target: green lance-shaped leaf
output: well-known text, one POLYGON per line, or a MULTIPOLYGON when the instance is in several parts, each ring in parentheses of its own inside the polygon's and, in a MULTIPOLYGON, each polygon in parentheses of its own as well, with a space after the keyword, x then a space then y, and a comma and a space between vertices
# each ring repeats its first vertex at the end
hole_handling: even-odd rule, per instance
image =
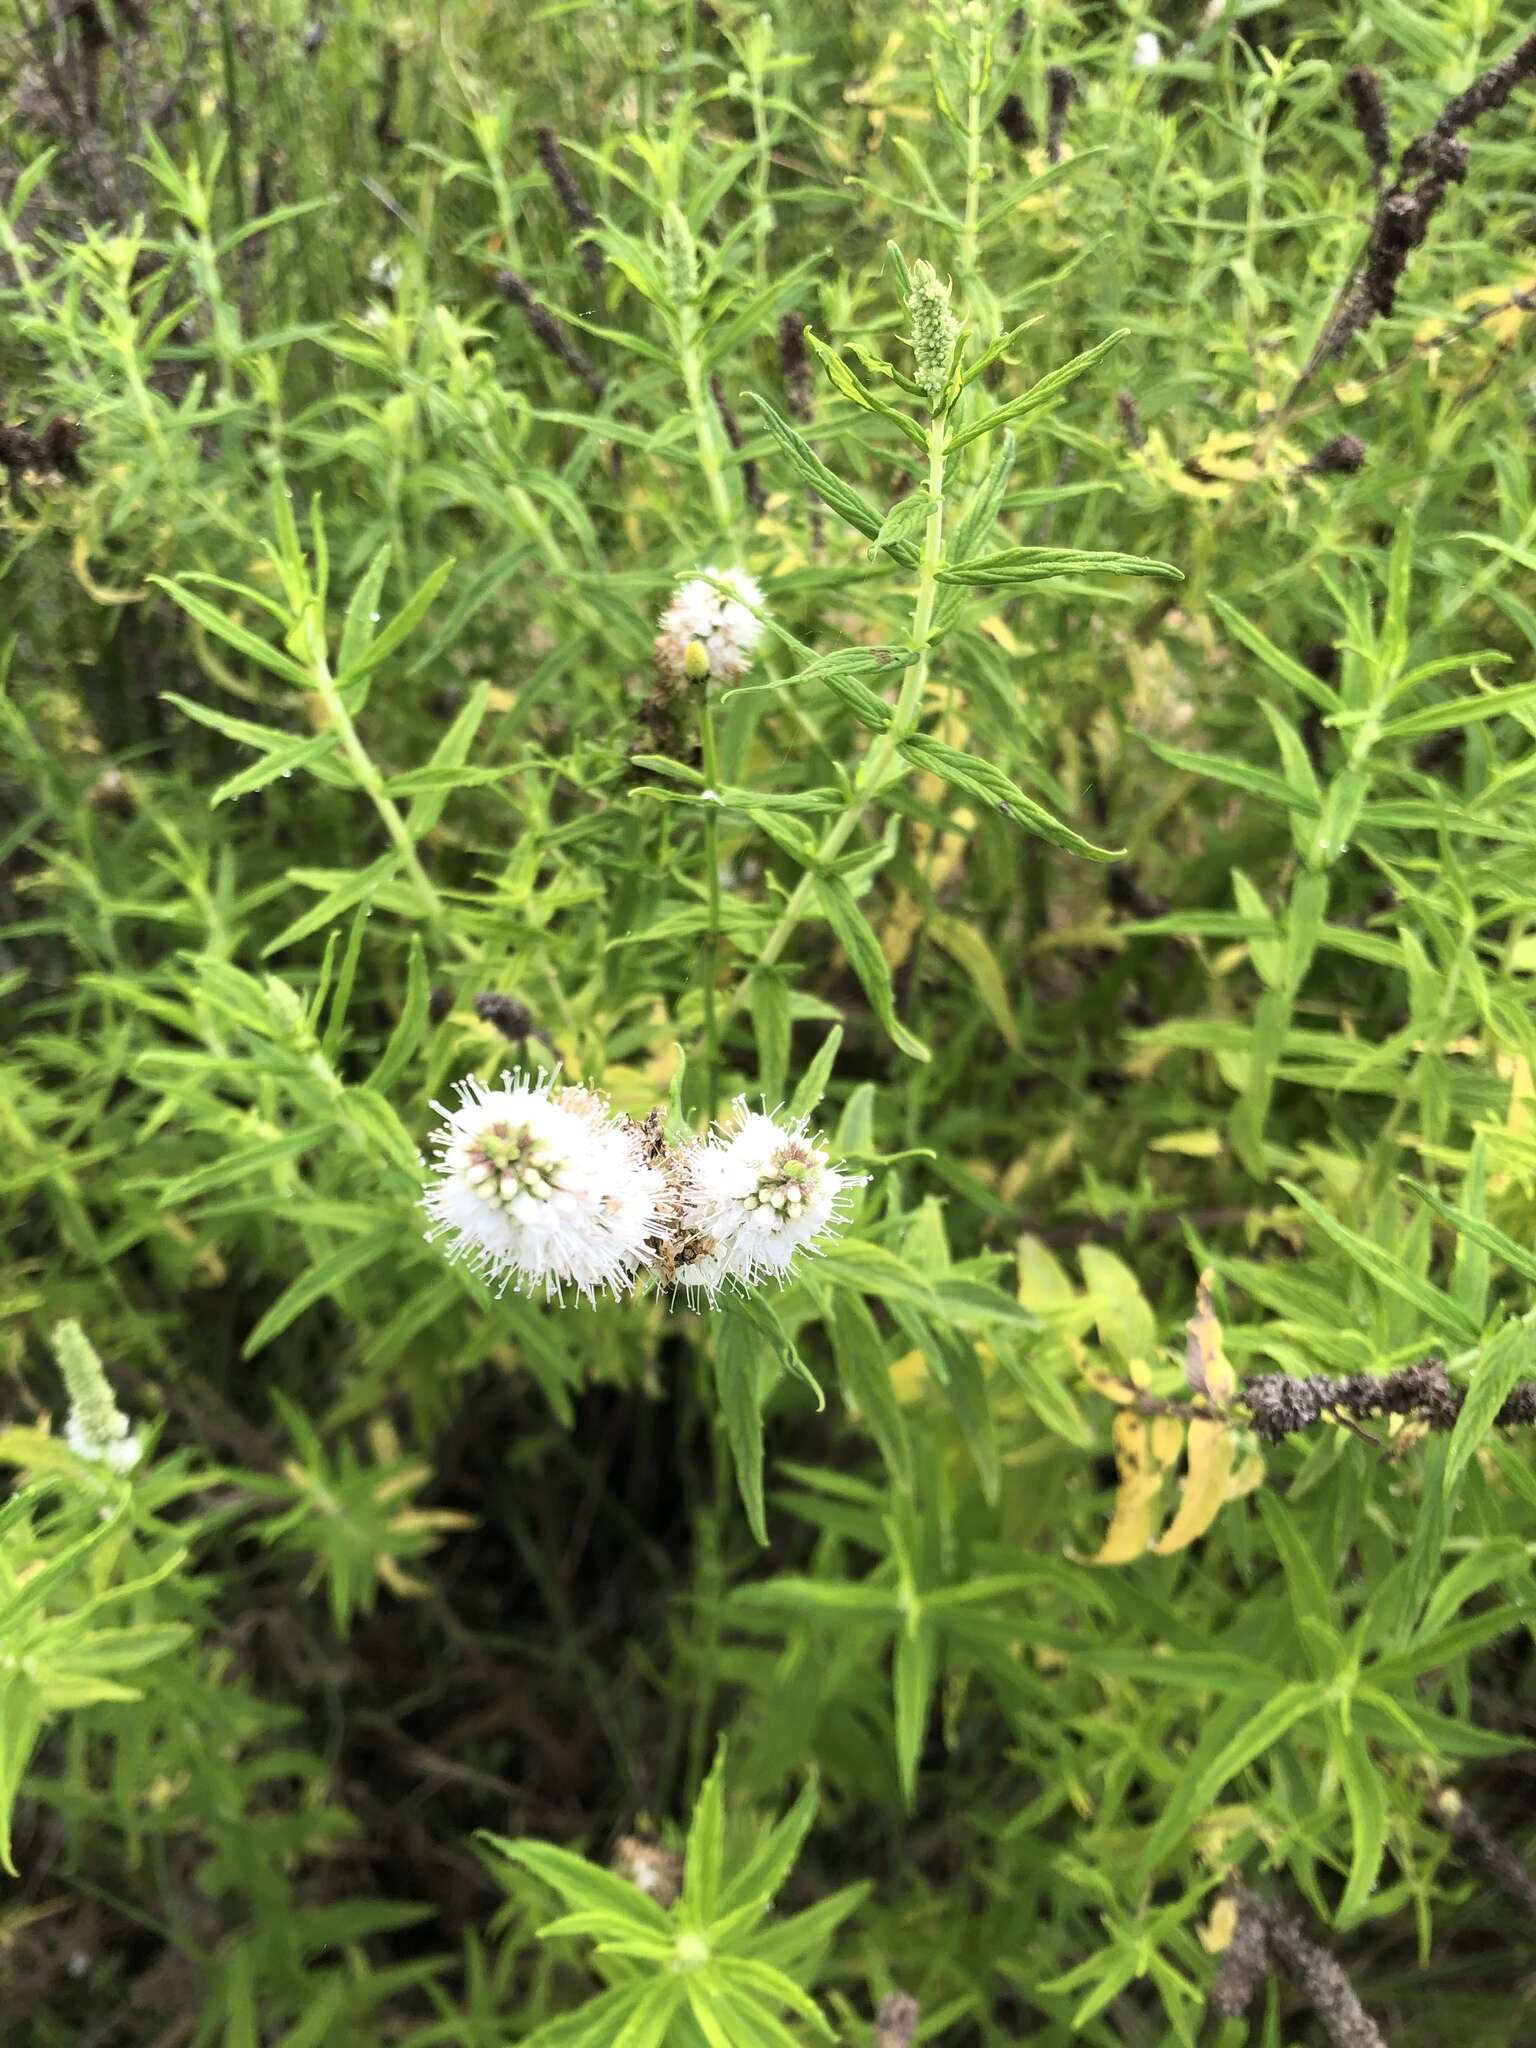
POLYGON ((988 807, 1032 833, 1082 857, 1105 863, 1120 858, 1123 849, 1104 848, 1086 839, 1030 797, 1001 770, 982 757, 965 752, 924 734, 914 734, 900 742, 900 752, 916 765, 930 771, 984 801, 988 807))
MULTIPOLYGON (((804 482, 808 484, 831 510, 871 541, 878 541, 883 523, 882 516, 823 462, 804 438, 761 394, 752 394, 769 430, 804 482)), ((908 569, 918 567, 918 550, 910 541, 898 540, 886 544, 885 552, 908 569)))

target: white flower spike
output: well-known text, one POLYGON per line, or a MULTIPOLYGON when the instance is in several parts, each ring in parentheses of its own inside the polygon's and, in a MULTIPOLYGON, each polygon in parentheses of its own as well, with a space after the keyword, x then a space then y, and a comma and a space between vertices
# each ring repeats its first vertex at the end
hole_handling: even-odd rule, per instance
POLYGON ((827 1150, 808 1133, 806 1120, 750 1111, 743 1097, 705 1139, 683 1150, 679 1160, 678 1189, 681 1237, 694 1255, 676 1265, 675 1282, 691 1297, 702 1294, 713 1301, 727 1288, 747 1289, 766 1280, 786 1282, 800 1253, 811 1253, 846 1221, 848 1195, 865 1177, 850 1176, 831 1163, 827 1150))
POLYGON ((65 1440, 78 1457, 91 1463, 104 1464, 117 1475, 126 1475, 139 1463, 143 1446, 131 1430, 129 1419, 120 1411, 99 1357, 78 1322, 71 1319, 55 1326, 51 1340, 71 1402, 64 1432, 65 1440))
POLYGON ((456 1084, 460 1104, 452 1109, 433 1103, 445 1121, 430 1141, 439 1157, 422 1205, 433 1221, 428 1240, 444 1237, 450 1262, 463 1258, 490 1280, 560 1300, 568 1287, 591 1303, 601 1291, 620 1298, 651 1263, 670 1200, 665 1176, 648 1160, 640 1128, 614 1115, 604 1100, 582 1087, 556 1087, 550 1079, 527 1083, 519 1072, 504 1072, 496 1088, 472 1076, 456 1084))
POLYGON ((654 651, 656 665, 663 677, 677 686, 706 679, 730 682, 747 672, 764 627, 754 612, 764 609, 764 593, 756 580, 739 569, 707 567, 702 575, 680 584, 661 616, 654 651))

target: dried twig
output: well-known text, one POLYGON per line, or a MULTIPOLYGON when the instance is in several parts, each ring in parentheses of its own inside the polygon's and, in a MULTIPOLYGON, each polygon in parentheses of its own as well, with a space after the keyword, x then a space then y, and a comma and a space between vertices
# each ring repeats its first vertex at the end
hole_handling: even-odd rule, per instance
POLYGON ((496 273, 495 284, 504 297, 520 308, 530 330, 538 341, 580 379, 594 398, 600 398, 605 390, 602 377, 569 337, 555 316, 534 297, 525 280, 516 272, 504 268, 496 273))
MULTIPOLYGON (((1467 146, 1456 138, 1474 121, 1504 105, 1518 85, 1536 71, 1536 36, 1534 32, 1511 54, 1446 103, 1431 127, 1405 145, 1395 179, 1377 200, 1363 257, 1341 288, 1315 346, 1275 419, 1285 418, 1316 371, 1376 319, 1392 312, 1408 259, 1423 242, 1452 185, 1465 180, 1469 161, 1467 146)), ((1385 140, 1379 126, 1386 118, 1370 74, 1359 67, 1346 82, 1372 158, 1385 140)))
POLYGON ((890 1994, 883 2000, 876 2017, 873 2048, 911 2048, 921 2016, 919 2003, 908 1994, 899 1991, 890 1994))
POLYGON ((1275 1905, 1262 1900, 1239 1884, 1228 1891, 1237 1906, 1238 1918, 1232 1941, 1225 1953, 1210 1996, 1210 2010, 1219 2018, 1236 2017, 1247 2008, 1267 1968, 1277 1968, 1296 1985, 1311 2005, 1333 2048, 1387 2048, 1384 2037, 1361 2003, 1342 1967, 1328 1952, 1306 1936, 1298 1922, 1275 1905))
POLYGON ((598 223, 579 186, 554 130, 546 125, 536 129, 536 147, 542 164, 560 199, 570 225, 578 234, 580 259, 594 289, 601 291, 604 275, 604 256, 595 236, 598 223))
POLYGON ((1531 1917, 1536 1918, 1536 1877, 1511 1847, 1503 1841, 1458 1792, 1442 1787, 1431 1796, 1430 1809, 1455 1843, 1462 1857, 1531 1917))
POLYGON ((1046 70, 1048 91, 1046 151, 1048 161, 1054 165, 1061 160, 1067 118, 1071 105, 1081 95, 1076 75, 1067 66, 1053 65, 1046 70))
MULTIPOLYGON (((744 445, 744 439, 738 419, 728 402, 719 376, 712 374, 709 381, 711 394, 728 441, 735 452, 740 453, 744 445)), ((754 459, 744 458, 740 465, 743 487, 748 501, 754 509, 760 512, 766 509, 766 498, 754 459)))

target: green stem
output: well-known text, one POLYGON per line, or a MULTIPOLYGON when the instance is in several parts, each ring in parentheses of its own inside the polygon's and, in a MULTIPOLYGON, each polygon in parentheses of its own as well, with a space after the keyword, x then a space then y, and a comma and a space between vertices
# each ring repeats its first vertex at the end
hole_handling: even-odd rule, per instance
MULTIPOLYGON (((734 511, 720 459, 717 426, 699 352, 697 314, 690 301, 679 307, 679 364, 694 425, 696 444, 719 536, 729 543, 733 533, 734 511)), ((707 1066, 708 1108, 711 1121, 717 1113, 719 1092, 719 1026, 716 985, 721 917, 717 814, 712 806, 704 807, 704 855, 707 873, 708 925, 705 937, 702 979, 707 1066)), ((713 709, 709 694, 711 680, 706 676, 700 684, 700 730, 706 786, 712 789, 718 785, 718 753, 713 709)))
MULTIPOLYGON (((440 895, 422 865, 415 844, 398 807, 385 791, 383 778, 365 748, 325 657, 316 655, 313 666, 315 686, 358 783, 370 799, 420 899, 429 922, 438 928, 446 928, 446 911, 440 895)), ((455 933, 455 942, 466 954, 473 950, 455 933)))
MULTIPOLYGON (((942 416, 934 416, 928 430, 928 487, 929 497, 911 631, 918 660, 905 671, 896 709, 890 725, 880 734, 866 756, 844 810, 832 821, 758 955, 754 970, 773 966, 783 953, 812 899, 817 874, 827 868, 851 838, 868 806, 884 785, 901 740, 916 729, 929 674, 931 628, 938 590, 937 574, 943 563, 943 494, 948 425, 942 416)), ((730 1019, 742 1005, 751 976, 741 982, 727 1004, 722 1022, 730 1019)))
POLYGON ((706 479, 715 523, 721 536, 728 540, 734 531, 735 515, 720 459, 718 429, 698 347, 698 325, 695 307, 689 302, 679 308, 679 364, 693 421, 699 460, 706 479))
POLYGON ((981 106, 983 71, 983 30, 975 28, 971 36, 967 81, 967 123, 966 188, 960 248, 960 267, 968 287, 976 274, 978 259, 978 232, 982 135, 981 106))
MULTIPOLYGON (((708 924, 703 965, 703 988, 708 1086, 708 1114, 712 1123, 718 1111, 720 1054, 716 988, 721 910, 717 810, 707 802, 704 808, 704 843, 708 896, 708 924)), ((701 685, 700 725, 704 773, 707 791, 718 788, 718 760, 714 713, 709 694, 710 684, 707 678, 701 685)))

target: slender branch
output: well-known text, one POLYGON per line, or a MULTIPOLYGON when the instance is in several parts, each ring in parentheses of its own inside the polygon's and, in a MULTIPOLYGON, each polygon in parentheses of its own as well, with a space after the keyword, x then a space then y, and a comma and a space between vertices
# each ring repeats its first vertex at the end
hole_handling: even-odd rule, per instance
MULTIPOLYGON (((1250 1427, 1265 1441, 1276 1443, 1330 1418, 1377 1442, 1357 1426, 1364 1420, 1396 1416, 1421 1422, 1437 1433, 1452 1430, 1466 1401, 1465 1390, 1451 1383, 1443 1360, 1433 1359, 1383 1375, 1360 1373, 1339 1377, 1322 1375, 1305 1377, 1276 1372, 1249 1377, 1226 1407, 1201 1400, 1169 1399, 1138 1391, 1129 1404, 1138 1414, 1193 1420, 1220 1420, 1250 1427)), ((1492 1427, 1503 1429, 1536 1424, 1536 1380, 1517 1383, 1493 1418, 1492 1427)))
POLYGON ((901 740, 912 732, 920 714, 929 671, 931 629, 938 588, 937 577, 943 562, 943 495, 948 426, 942 414, 936 414, 930 422, 928 437, 928 485, 929 499, 911 633, 919 658, 906 670, 894 716, 866 755, 845 809, 833 820, 760 951, 753 969, 742 979, 726 1005, 722 1021, 728 1021, 742 1007, 753 971, 776 964, 810 904, 817 876, 837 857, 856 829, 866 809, 885 782, 901 740))

